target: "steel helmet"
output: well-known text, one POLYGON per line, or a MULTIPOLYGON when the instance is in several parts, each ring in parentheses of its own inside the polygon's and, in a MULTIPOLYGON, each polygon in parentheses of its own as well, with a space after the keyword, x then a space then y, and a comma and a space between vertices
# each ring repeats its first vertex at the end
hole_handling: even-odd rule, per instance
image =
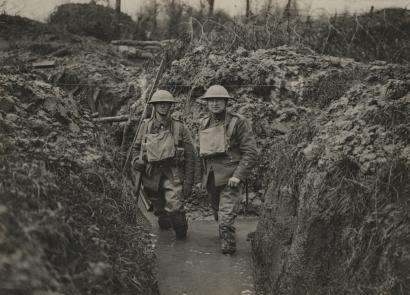
POLYGON ((169 92, 165 90, 157 90, 152 96, 149 102, 150 103, 163 102, 167 102, 176 103, 177 101, 170 92, 169 92))
POLYGON ((201 97, 202 99, 215 98, 221 98, 232 99, 228 92, 223 86, 219 85, 212 85, 206 90, 205 94, 201 97))

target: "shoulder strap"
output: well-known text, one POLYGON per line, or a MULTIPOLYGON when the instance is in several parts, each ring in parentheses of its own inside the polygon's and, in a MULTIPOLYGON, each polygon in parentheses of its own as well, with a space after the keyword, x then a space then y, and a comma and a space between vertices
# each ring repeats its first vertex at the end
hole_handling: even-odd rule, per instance
POLYGON ((146 118, 148 125, 147 123, 146 133, 151 133, 153 124, 153 119, 151 118, 147 119, 146 118))
POLYGON ((140 131, 139 131, 141 135, 139 137, 143 142, 145 135, 147 132, 147 123, 149 119, 144 119, 142 122, 141 126, 140 127, 140 131))
POLYGON ((233 115, 229 123, 226 134, 228 142, 229 142, 230 139, 232 135, 233 131, 233 130, 238 119, 238 116, 234 115, 233 115))
POLYGON ((140 159, 141 159, 143 155, 144 145, 146 140, 145 135, 151 131, 152 125, 153 123, 151 119, 149 118, 143 120, 143 125, 140 127, 142 128, 141 132, 141 142, 140 155, 140 159))
POLYGON ((206 128, 208 125, 210 121, 210 117, 207 117, 200 119, 200 124, 201 128, 206 128))
POLYGON ((172 133, 174 141, 175 146, 178 146, 180 139, 180 134, 181 122, 180 122, 176 120, 172 120, 172 133))

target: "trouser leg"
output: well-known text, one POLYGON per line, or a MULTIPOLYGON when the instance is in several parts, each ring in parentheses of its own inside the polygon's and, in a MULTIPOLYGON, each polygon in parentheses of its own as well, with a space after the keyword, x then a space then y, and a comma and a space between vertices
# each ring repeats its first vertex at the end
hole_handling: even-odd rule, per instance
POLYGON ((153 212, 156 217, 157 215, 159 228, 165 230, 170 229, 172 226, 172 222, 170 214, 165 209, 165 200, 164 195, 162 191, 157 192, 150 190, 146 190, 148 196, 152 204, 153 208, 153 212))
POLYGON ((181 200, 182 198, 182 185, 180 184, 174 184, 171 179, 170 181, 168 178, 164 178, 162 185, 162 187, 164 194, 165 202, 165 206, 164 208, 167 212, 172 213, 183 210, 183 204, 181 200))
POLYGON ((164 193, 165 203, 165 209, 170 215, 172 223, 172 226, 175 231, 177 239, 181 239, 185 238, 187 233, 188 225, 182 201, 182 184, 177 176, 171 177, 163 177, 162 184, 162 188, 164 193))
POLYGON ((223 254, 233 254, 236 250, 235 228, 234 224, 240 205, 241 186, 234 188, 228 187, 227 185, 223 186, 215 186, 215 180, 214 175, 211 171, 207 183, 207 190, 212 209, 214 210, 215 219, 219 222, 219 234, 221 241, 221 249, 223 254))
POLYGON ((211 172, 208 177, 206 190, 207 189, 209 201, 212 209, 215 221, 219 221, 218 215, 220 199, 220 192, 216 186, 215 185, 215 179, 214 174, 215 173, 211 172))
POLYGON ((221 239, 221 249, 224 254, 233 254, 236 250, 236 246, 235 227, 234 223, 239 209, 240 203, 241 187, 232 188, 225 185, 221 190, 220 194, 219 213, 219 227, 221 239))

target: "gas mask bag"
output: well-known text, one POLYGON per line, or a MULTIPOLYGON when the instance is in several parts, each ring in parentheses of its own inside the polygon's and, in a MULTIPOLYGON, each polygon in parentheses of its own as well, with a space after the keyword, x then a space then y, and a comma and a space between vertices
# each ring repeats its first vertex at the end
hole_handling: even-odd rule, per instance
POLYGON ((227 146, 228 146, 226 137, 225 126, 221 125, 219 126, 213 127, 202 130, 199 132, 200 150, 200 157, 206 157, 216 155, 226 154, 227 150, 227 146))
POLYGON ((148 162, 157 162, 167 160, 175 157, 176 152, 174 139, 172 134, 169 130, 165 130, 156 134, 146 134, 146 141, 145 148, 146 146, 147 156, 148 162))

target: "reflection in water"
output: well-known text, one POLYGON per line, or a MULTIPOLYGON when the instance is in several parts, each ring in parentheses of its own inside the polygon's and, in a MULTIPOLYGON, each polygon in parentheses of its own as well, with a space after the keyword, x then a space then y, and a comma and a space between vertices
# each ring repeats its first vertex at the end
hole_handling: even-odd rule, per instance
POLYGON ((206 221, 198 221, 190 222, 189 227, 188 237, 186 241, 181 241, 175 240, 174 234, 171 230, 167 231, 160 231, 156 228, 157 238, 157 255, 159 263, 159 283, 161 294, 173 295, 174 294, 193 294, 197 295, 206 294, 225 294, 229 295, 246 294, 248 295, 255 294, 253 282, 253 278, 250 253, 250 243, 245 240, 248 233, 254 231, 256 227, 256 219, 244 220, 238 220, 237 229, 237 246, 238 250, 236 254, 232 256, 221 255, 217 226, 216 222, 206 221))

